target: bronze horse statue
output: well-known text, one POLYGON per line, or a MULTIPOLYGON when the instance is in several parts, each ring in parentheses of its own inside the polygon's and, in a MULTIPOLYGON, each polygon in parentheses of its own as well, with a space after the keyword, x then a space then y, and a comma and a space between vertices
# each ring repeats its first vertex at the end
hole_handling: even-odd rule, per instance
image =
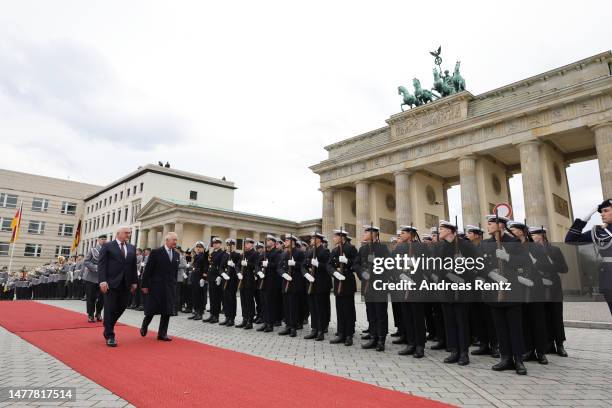
POLYGON ((398 95, 402 95, 403 101, 399 108, 403 111, 404 111, 403 106, 407 105, 411 108, 417 105, 417 100, 414 95, 411 94, 406 87, 402 86, 398 86, 398 95))

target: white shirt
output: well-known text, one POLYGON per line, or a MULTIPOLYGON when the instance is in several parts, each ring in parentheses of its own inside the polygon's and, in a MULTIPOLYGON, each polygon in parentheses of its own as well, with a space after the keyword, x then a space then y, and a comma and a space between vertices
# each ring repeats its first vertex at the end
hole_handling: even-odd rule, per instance
POLYGON ((165 244, 164 247, 168 256, 170 261, 172 262, 173 258, 173 250, 168 247, 165 244))

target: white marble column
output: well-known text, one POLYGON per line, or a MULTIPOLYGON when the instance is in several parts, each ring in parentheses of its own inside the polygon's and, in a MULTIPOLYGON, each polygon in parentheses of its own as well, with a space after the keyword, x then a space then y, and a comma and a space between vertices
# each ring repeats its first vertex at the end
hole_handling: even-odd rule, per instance
POLYGON ((612 198, 612 122, 606 122, 608 123, 599 124, 592 127, 594 133, 595 145, 599 164, 602 189, 604 199, 612 198))
POLYGON ((481 220, 480 202, 476 177, 476 157, 472 155, 459 157, 459 170, 461 193, 462 216, 464 225, 477 225, 481 220))
POLYGON ((205 245, 207 249, 211 243, 212 233, 212 226, 210 225, 204 225, 203 227, 202 236, 202 240, 205 245))
POLYGON ((370 182, 365 180, 360 180, 355 183, 356 189, 356 230, 358 236, 364 225, 367 225, 375 221, 371 219, 370 210, 370 182))
POLYGON ((183 243, 184 231, 184 225, 182 222, 178 222, 174 224, 174 231, 177 235, 178 239, 177 244, 179 246, 183 246, 184 242, 183 243))
POLYGON ((229 236, 226 238, 233 238, 235 241, 237 238, 237 230, 232 228, 230 229, 229 230, 229 236))
POLYGON ((540 161, 540 142, 535 140, 524 142, 519 144, 524 201, 526 220, 529 225, 542 225, 548 228, 548 209, 546 203, 543 176, 540 161))
POLYGON ((322 190, 323 201, 322 206, 322 234, 330 238, 333 231, 337 226, 335 224, 335 211, 334 194, 335 190, 332 188, 327 188, 322 190))
POLYGON ((149 230, 148 234, 147 247, 150 248, 155 248, 159 246, 157 240, 158 227, 153 227, 149 230))
POLYGON ((394 173, 395 181, 396 221, 397 227, 414 223, 415 222, 412 218, 411 202, 410 193, 411 172, 407 170, 403 170, 394 173))
POLYGON ((149 229, 142 229, 141 227, 139 241, 140 241, 138 246, 143 249, 148 245, 149 233, 149 229))

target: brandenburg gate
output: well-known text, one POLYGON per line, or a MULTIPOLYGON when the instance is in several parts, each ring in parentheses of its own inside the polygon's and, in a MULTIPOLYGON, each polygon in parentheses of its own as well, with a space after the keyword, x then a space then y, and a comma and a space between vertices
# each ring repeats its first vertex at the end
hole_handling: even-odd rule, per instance
POLYGON ((460 184, 463 223, 478 225, 497 203, 511 202, 508 181, 513 174, 521 173, 527 224, 547 226, 551 241, 561 241, 573 219, 569 188, 565 170, 571 163, 598 158, 603 196, 612 198, 612 53, 608 51, 479 95, 462 90, 390 116, 385 126, 327 146, 328 158, 309 168, 319 176, 323 200, 322 230, 328 236, 334 228, 344 227, 352 236, 358 235, 361 226, 373 222, 381 227, 381 239, 389 239, 400 225, 411 223, 424 230, 437 224, 438 220, 449 218, 446 191, 451 186, 460 184))

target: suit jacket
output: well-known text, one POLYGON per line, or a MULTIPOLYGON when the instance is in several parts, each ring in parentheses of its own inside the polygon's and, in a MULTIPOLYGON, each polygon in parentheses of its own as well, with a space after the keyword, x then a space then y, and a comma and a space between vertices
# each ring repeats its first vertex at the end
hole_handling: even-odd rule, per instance
POLYGON ((142 288, 148 288, 149 292, 145 297, 144 305, 146 315, 153 315, 157 314, 168 315, 172 314, 174 307, 174 300, 175 288, 180 261, 180 254, 173 250, 172 263, 164 246, 152 250, 150 254, 142 276, 142 288))
POLYGON ((107 282, 110 289, 128 290, 132 284, 137 284, 137 278, 136 249, 132 244, 126 244, 127 256, 122 255, 119 244, 114 240, 103 245, 100 250, 98 262, 98 274, 99 282, 107 282))

